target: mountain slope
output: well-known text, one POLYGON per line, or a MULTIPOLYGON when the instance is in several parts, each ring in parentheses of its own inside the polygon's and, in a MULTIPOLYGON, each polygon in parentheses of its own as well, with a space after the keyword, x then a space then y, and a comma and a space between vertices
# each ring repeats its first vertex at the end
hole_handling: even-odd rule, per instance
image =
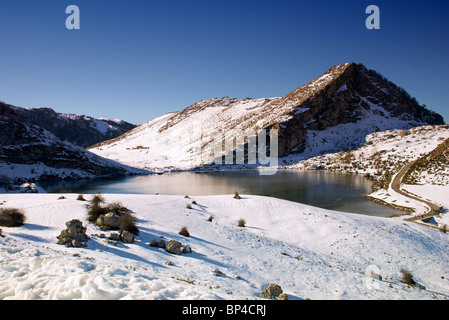
POLYGON ((46 130, 30 123, 18 115, 14 109, 4 104, 0 104, 0 144, 0 176, 7 176, 6 181, 20 182, 26 180, 40 180, 72 178, 85 178, 97 176, 122 176, 133 170, 132 169, 108 159, 104 159, 80 147, 61 140, 46 130))
POLYGON ((442 117, 420 105, 407 93, 374 71, 370 71, 360 64, 347 63, 334 66, 321 76, 281 98, 257 99, 238 99, 226 97, 218 99, 203 100, 179 112, 167 114, 151 121, 115 139, 93 146, 91 151, 99 155, 141 168, 162 169, 179 168, 184 169, 206 164, 213 160, 217 141, 223 143, 231 141, 223 150, 222 155, 231 152, 238 146, 232 142, 240 130, 258 132, 262 129, 277 129, 279 136, 279 158, 294 154, 295 160, 329 152, 334 152, 353 148, 364 142, 365 136, 376 131, 392 129, 406 129, 425 124, 444 124, 442 117))
POLYGON ((136 127, 137 126, 122 120, 99 118, 95 118, 83 115, 57 113, 53 109, 47 108, 24 108, 6 105, 14 109, 16 114, 30 123, 43 128, 50 132, 60 139, 82 147, 87 147, 106 140, 114 138, 136 127))

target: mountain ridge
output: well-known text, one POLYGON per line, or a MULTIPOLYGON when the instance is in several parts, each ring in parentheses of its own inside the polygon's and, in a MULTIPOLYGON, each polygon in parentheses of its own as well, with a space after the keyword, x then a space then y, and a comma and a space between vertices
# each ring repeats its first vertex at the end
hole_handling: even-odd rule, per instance
MULTIPOLYGON (((293 156, 306 158, 323 153, 350 149, 360 144, 367 135, 373 132, 391 129, 405 129, 428 124, 445 124, 442 117, 422 106, 404 90, 397 86, 375 71, 369 70, 361 64, 349 63, 333 66, 320 76, 282 97, 254 99, 239 99, 226 97, 202 100, 180 111, 167 114, 150 121, 116 138, 93 146, 89 149, 95 153, 138 168, 168 170, 175 169, 187 169, 204 166, 213 159, 213 146, 217 139, 228 140, 233 138, 238 130, 250 130, 255 131, 277 129, 279 139, 279 158, 293 156)), ((238 145, 224 150, 223 155, 234 151, 238 145)))
POLYGON ((63 141, 42 127, 30 123, 18 113, 16 108, 12 108, 8 104, 0 103, 0 145, 0 187, 8 188, 11 183, 19 183, 35 181, 89 178, 103 176, 124 176, 131 173, 137 173, 134 169, 109 159, 105 159, 67 141, 63 141))
POLYGON ((69 113, 59 113, 50 108, 25 108, 4 104, 14 110, 16 115, 33 124, 43 128, 50 132, 62 140, 68 141, 74 144, 84 148, 106 140, 114 138, 136 127, 137 126, 122 120, 102 118, 96 118, 88 116, 69 113))

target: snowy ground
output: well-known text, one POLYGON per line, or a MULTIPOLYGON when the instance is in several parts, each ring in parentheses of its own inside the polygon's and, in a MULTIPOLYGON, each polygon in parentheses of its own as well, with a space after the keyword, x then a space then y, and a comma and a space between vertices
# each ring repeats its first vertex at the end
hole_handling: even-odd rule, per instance
POLYGON ((436 223, 440 226, 445 224, 449 227, 449 213, 447 209, 449 207, 449 186, 431 185, 402 185, 402 189, 424 199, 432 202, 438 205, 442 206, 446 209, 440 216, 435 218, 436 223))
POLYGON ((158 195, 104 195, 108 202, 120 201, 135 213, 141 234, 133 244, 109 244, 95 235, 101 233, 86 217, 86 202, 76 200, 77 194, 64 194, 67 199, 57 200, 62 194, 0 194, 0 206, 23 208, 28 216, 24 227, 1 228, 6 237, 0 237, 0 299, 256 299, 269 283, 278 283, 292 299, 449 299, 449 235, 427 227, 399 220, 331 211, 274 198, 243 195, 241 200, 233 199, 232 195, 191 197, 158 195), (87 248, 68 248, 56 244, 56 238, 70 219, 81 219, 90 238, 87 248), (169 254, 164 249, 149 247, 152 239, 159 240, 162 235, 166 240, 175 239, 191 246, 194 252, 180 256, 169 254), (418 284, 425 286, 425 290, 400 283, 402 267, 410 270, 418 284), (369 270, 381 273, 382 282, 364 275, 369 270), (192 237, 187 238, 177 234, 183 225, 187 227, 192 237), (238 227, 236 221, 241 218, 246 219, 246 228, 238 227), (198 203, 191 209, 186 209, 186 204, 194 200, 198 203), (213 270, 219 270, 223 273, 217 277, 213 270), (212 213, 213 222, 206 221, 212 213))

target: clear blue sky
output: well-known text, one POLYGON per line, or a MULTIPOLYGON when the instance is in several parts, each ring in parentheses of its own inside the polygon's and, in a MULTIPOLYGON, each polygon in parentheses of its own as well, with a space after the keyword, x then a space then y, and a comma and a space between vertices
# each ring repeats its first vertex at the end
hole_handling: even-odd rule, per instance
POLYGON ((84 114, 99 117, 119 118, 138 124, 148 121, 167 112, 180 110, 202 99, 226 96, 239 98, 281 96, 317 77, 333 65, 354 61, 379 72, 406 90, 422 104, 439 113, 449 122, 449 1, 369 0, 300 1, 272 0, 158 0, 69 0, 0 0, 0 100, 23 107, 50 107, 59 112, 84 114), (65 8, 71 4, 77 5, 81 13, 81 30, 67 30, 65 8), (381 30, 367 30, 365 8, 371 4, 379 5, 381 30))

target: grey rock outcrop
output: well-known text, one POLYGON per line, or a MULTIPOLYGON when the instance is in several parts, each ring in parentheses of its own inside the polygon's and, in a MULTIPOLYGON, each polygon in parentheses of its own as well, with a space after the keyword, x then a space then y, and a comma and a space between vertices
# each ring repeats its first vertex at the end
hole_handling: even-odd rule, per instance
POLYGON ((67 229, 63 230, 57 238, 58 240, 57 244, 64 245, 67 247, 83 247, 87 246, 85 242, 88 240, 88 236, 86 234, 86 227, 83 226, 81 220, 74 219, 66 223, 67 229))
MULTIPOLYGON (((282 290, 281 286, 280 286, 276 284, 271 284, 266 288, 265 288, 263 292, 260 294, 260 298, 269 299, 277 298, 282 294, 283 294, 283 290, 282 290)), ((285 298, 285 296, 286 295, 282 295, 282 298, 285 298)))
POLYGON ((182 246, 181 242, 174 240, 170 240, 167 244, 165 248, 167 252, 178 255, 181 255, 182 253, 182 246))
POLYGON ((135 239, 135 235, 132 233, 128 231, 123 231, 120 236, 121 241, 124 243, 134 243, 135 239))
POLYGON ((120 216, 112 212, 109 212, 109 213, 102 215, 97 219, 96 223, 100 230, 118 230, 120 227, 120 216))

